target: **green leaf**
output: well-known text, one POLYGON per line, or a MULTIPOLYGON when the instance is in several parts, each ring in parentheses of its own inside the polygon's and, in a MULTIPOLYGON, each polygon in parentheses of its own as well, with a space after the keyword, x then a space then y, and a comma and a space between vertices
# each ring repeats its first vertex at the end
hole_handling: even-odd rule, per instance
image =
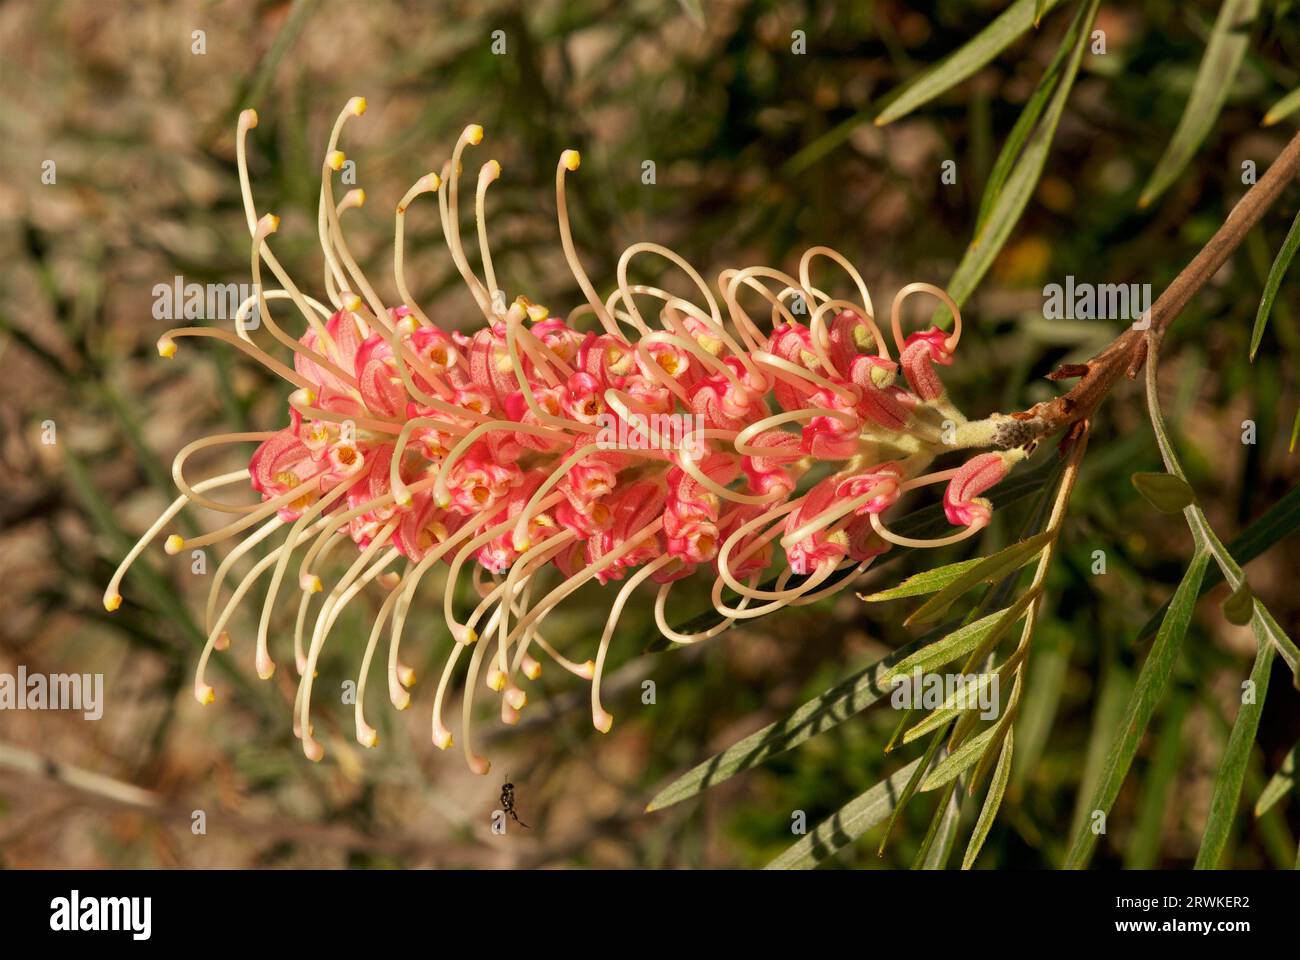
POLYGON ((961 744, 957 749, 941 760, 920 785, 920 791, 925 792, 944 786, 978 761, 993 738, 1002 728, 1000 724, 990 727, 979 734, 961 744))
POLYGON ((1039 555, 1044 547, 1051 539, 1051 532, 1045 531, 1011 545, 983 559, 964 571, 909 616, 905 622, 931 622, 944 615, 955 601, 978 584, 994 582, 1018 569, 1039 555))
POLYGON ((1222 606, 1223 613, 1228 622, 1238 626, 1243 626, 1251 622, 1254 612, 1254 597, 1247 583, 1243 580, 1240 587, 1232 593, 1222 606))
POLYGON ((1000 807, 1008 782, 1012 766, 1014 734, 1014 729, 1009 727, 990 786, 963 859, 962 869, 967 870, 972 867, 983 845, 1000 807))
POLYGON ((1215 869, 1219 864, 1233 824, 1239 803, 1242 785, 1253 748, 1266 696, 1270 671, 1278 649, 1267 638, 1260 636, 1256 660, 1250 677, 1254 690, 1253 701, 1242 704, 1232 729, 1217 775, 1208 818, 1195 865, 1195 869, 1215 869))
MULTIPOLYGON (((877 856, 883 856, 885 848, 897 822, 916 791, 922 778, 931 765, 943 746, 944 733, 940 732, 934 735, 922 756, 911 777, 907 780, 890 813, 888 822, 882 835, 877 856)), ((921 847, 928 849, 934 838, 937 825, 933 821, 921 847)), ((942 801, 939 806, 944 806, 942 801)))
POLYGON ((957 832, 959 824, 962 804, 957 788, 960 782, 953 782, 946 792, 932 819, 931 829, 927 831, 927 838, 919 850, 912 869, 939 870, 945 869, 957 832))
POLYGON ((915 574, 895 586, 869 595, 859 593, 859 598, 867 602, 881 602, 932 593, 952 583, 963 573, 978 565, 983 559, 978 557, 945 565, 915 574))
MULTIPOLYGON (((929 672, 968 653, 981 643, 998 624, 998 620, 1014 608, 1008 607, 961 626, 939 639, 926 645, 897 663, 882 679, 886 683, 891 682, 895 676, 905 675, 919 668, 924 672, 929 672)), ((1023 615, 1024 606, 1022 605, 1016 619, 1023 615)), ((1003 632, 1012 625, 1013 621, 1004 626, 1003 632)))
POLYGON ((928 869, 937 870, 945 868, 955 834, 960 807, 960 802, 957 796, 959 781, 953 781, 945 789, 932 815, 930 824, 913 860, 911 870, 928 869))
POLYGON ((1300 87, 1297 87, 1284 96, 1269 109, 1262 121, 1262 126, 1270 126, 1276 124, 1296 110, 1300 108, 1300 87))
POLYGON ((1142 783, 1142 792, 1136 821, 1132 830, 1123 865, 1126 870, 1153 868, 1156 864, 1169 805, 1169 795, 1182 766, 1184 725, 1189 699, 1187 695, 1175 693, 1171 698, 1167 708, 1163 713, 1162 723, 1142 783))
POLYGON ((1091 813, 1089 803, 1102 781, 1109 759, 1111 745, 1118 737, 1134 687, 1134 674, 1124 666, 1109 657, 1101 667, 1100 688, 1093 698, 1094 702, 1089 721, 1089 731, 1069 826, 1065 832, 1067 837, 1072 836, 1088 821, 1091 813))
POLYGON ((1297 788, 1297 767, 1300 762, 1300 741, 1297 741, 1285 757, 1279 769, 1264 787, 1255 805, 1254 815, 1259 818, 1266 813, 1282 798, 1297 788))
MULTIPOLYGON (((970 660, 977 662, 991 651, 1012 626, 1021 620, 1037 594, 1029 591, 1009 607, 964 626, 937 643, 913 655, 895 667, 890 679, 919 668, 924 672, 932 672, 936 667, 941 666, 966 653, 971 653, 970 660), (955 636, 961 639, 950 643, 955 636)), ((908 731, 903 742, 910 742, 929 731, 945 725, 962 711, 956 709, 946 701, 942 706, 908 731)), ((982 679, 981 686, 987 681, 982 679)))
POLYGON ((1037 767, 1053 727, 1060 706, 1070 664, 1070 652, 1074 642, 1068 626, 1060 621, 1047 621, 1038 628, 1023 698, 1016 724, 1020 742, 1012 772, 1013 779, 1017 787, 1022 787, 1037 767))
MULTIPOLYGON (((1290 490, 1244 530, 1226 548, 1227 557, 1237 569, 1261 555, 1274 545, 1300 528, 1300 484, 1290 490)), ((1149 619, 1138 634, 1137 641, 1142 641, 1153 635, 1167 608, 1167 603, 1149 619)), ((1202 586, 1202 595, 1225 580, 1220 567, 1208 572, 1202 586)))
POLYGON ((902 117, 965 80, 993 59, 1036 23, 1042 11, 1035 8, 1051 9, 1060 0, 1017 0, 1012 5, 965 45, 906 86, 887 95, 887 105, 876 118, 876 125, 885 125, 902 117))
MULTIPOLYGON (((1088 39, 1088 28, 1096 14, 1099 0, 1091 0, 1081 13, 1085 26, 1080 31, 1063 74, 1042 117, 1034 129, 986 218, 984 226, 969 246, 948 283, 948 293, 958 305, 962 305, 975 289, 1002 249, 1028 203, 1041 175, 1058 125, 1074 83, 1088 39)), ((947 326, 947 307, 936 312, 935 322, 941 326, 947 326)))
POLYGON ((1157 473, 1142 472, 1132 474, 1130 478, 1132 484, 1142 496, 1158 510, 1167 514, 1175 514, 1180 513, 1195 501, 1195 495, 1188 483, 1180 477, 1170 473, 1157 473))
MULTIPOLYGON (((1143 735, 1154 711, 1162 697, 1189 626, 1201 583, 1210 558, 1207 552, 1201 551, 1194 556, 1176 591, 1138 678, 1127 708, 1119 736, 1109 753, 1105 772, 1088 809, 1108 814, 1127 775, 1143 735)), ((1079 869, 1087 864, 1096 842, 1096 835, 1091 831, 1091 817, 1085 817, 1075 832, 1065 863, 1066 868, 1079 869)))
POLYGON ((899 649, 809 701, 785 718, 768 725, 700 764, 661 790, 647 806, 647 812, 659 810, 689 798, 817 735, 857 714, 891 691, 885 682, 894 665, 923 647, 928 639, 923 638, 899 649))
POLYGON ((975 243, 979 244, 990 214, 1015 163, 1057 86, 1062 70, 1077 42, 1079 32, 1084 27, 1082 9, 1074 20, 1019 116, 997 157, 982 195, 974 232, 975 243))
POLYGON ((901 791, 921 761, 917 759, 851 801, 768 864, 765 869, 809 869, 846 847, 874 826, 884 821, 893 810, 901 791))
POLYGON ((943 727, 965 711, 979 709, 976 705, 983 691, 997 674, 993 673, 980 674, 975 683, 956 691, 926 717, 907 731, 903 738, 903 743, 910 743, 934 729, 943 727))
POLYGON ((1262 602, 1254 598, 1254 614, 1250 622, 1252 628, 1257 638, 1267 638, 1274 646, 1292 671, 1294 684, 1300 690, 1300 651, 1281 627, 1268 609, 1262 602))
MULTIPOLYGON (((1202 509, 1194 505, 1184 514, 1199 550, 1211 554, 1224 578, 1235 591, 1245 584, 1244 573, 1212 528, 1202 509)), ((1162 457, 1169 472, 1183 479, 1184 475, 1158 403, 1157 373, 1158 359, 1156 347, 1152 347, 1146 367, 1146 385, 1148 412, 1162 457)), ((1300 651, 1262 603, 1255 598, 1251 625, 1257 637, 1266 637, 1277 649, 1291 669, 1295 686, 1300 690, 1300 651)))
POLYGON ((1269 271, 1252 331, 1248 358, 1253 362, 1267 325, 1282 280, 1300 244, 1300 212, 1298 212, 1269 271))
POLYGON ((1214 127, 1249 45, 1249 27, 1258 13, 1259 0, 1223 0, 1182 116, 1174 133, 1138 201, 1139 207, 1145 208, 1175 181, 1214 127))

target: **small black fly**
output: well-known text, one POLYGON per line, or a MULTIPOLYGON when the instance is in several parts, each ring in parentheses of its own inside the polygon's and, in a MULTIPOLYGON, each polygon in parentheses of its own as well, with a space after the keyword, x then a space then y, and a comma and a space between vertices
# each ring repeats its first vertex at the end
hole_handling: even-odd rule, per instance
POLYGON ((529 825, 521 821, 515 809, 515 798, 514 793, 515 785, 507 779, 503 785, 500 798, 500 804, 503 811, 522 827, 530 829, 529 825))

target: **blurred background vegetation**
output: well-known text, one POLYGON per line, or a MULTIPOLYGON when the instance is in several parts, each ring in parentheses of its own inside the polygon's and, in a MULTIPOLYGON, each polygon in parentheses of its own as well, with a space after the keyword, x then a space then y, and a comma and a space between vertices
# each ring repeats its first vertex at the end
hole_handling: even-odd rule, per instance
MULTIPOLYGON (((104 672, 108 707, 97 724, 73 714, 0 713, 0 866, 471 866, 756 867, 789 847, 794 810, 816 824, 915 754, 881 752, 898 717, 876 707, 688 802, 648 815, 644 805, 666 781, 909 640, 904 603, 868 607, 854 596, 777 614, 689 649, 641 655, 654 630, 644 599, 623 620, 609 676, 612 734, 591 730, 583 687, 548 674, 519 728, 484 727, 493 774, 479 779, 428 743, 430 684, 448 644, 437 613, 414 621, 409 653, 422 679, 411 712, 371 706, 383 743, 371 752, 352 743, 350 707, 321 708, 325 763, 307 763, 290 731, 291 670, 256 681, 247 620, 220 661, 217 705, 200 709, 189 692, 206 580, 155 548, 126 580, 124 609, 108 618, 99 597, 121 554, 173 495, 167 464, 185 442, 225 429, 273 429, 283 424, 285 388, 217 343, 187 346, 171 364, 157 360, 151 289, 159 282, 248 282, 248 246, 233 157, 236 113, 258 108, 249 161, 260 208, 282 215, 276 254, 312 293, 322 270, 314 229, 320 158, 330 123, 350 95, 367 95, 371 108, 343 144, 371 200, 348 218, 354 249, 389 291, 392 205, 418 176, 441 165, 464 124, 478 121, 505 173, 489 197, 498 275, 557 311, 581 301, 555 241, 553 171, 562 148, 584 152, 569 200, 582 255, 599 289, 609 290, 620 250, 641 238, 671 245, 710 277, 725 266, 767 263, 790 270, 808 245, 831 244, 859 265, 880 305, 912 279, 947 284, 969 243, 993 163, 1067 31, 1075 4, 1062 4, 967 80, 886 127, 872 122, 892 92, 969 41, 1007 2, 626 2, 9 2, 0 5, 0 370, 0 672, 104 672), (529 830, 493 837, 488 821, 507 773, 529 830), (207 835, 191 833, 193 810, 207 812, 207 835), (491 53, 492 30, 505 30, 507 54, 491 53), (656 703, 641 704, 643 680, 656 681, 656 703), (956 184, 940 182, 943 161, 956 161, 956 184), (40 442, 45 420, 57 424, 57 445, 40 442), (193 30, 205 30, 206 54, 192 53, 193 30), (41 183, 44 161, 56 161, 57 182, 41 183)), ((1264 4, 1220 115, 1187 167, 1149 208, 1136 203, 1185 109, 1219 3, 1150 0, 1100 6, 1106 54, 1086 54, 1027 208, 966 306, 961 358, 944 378, 968 415, 1022 408, 1059 392, 1042 375, 1107 343, 1115 323, 1043 320, 1043 286, 1070 275, 1092 282, 1151 282, 1157 295, 1213 232, 1241 193, 1244 160, 1264 168, 1295 132, 1297 114, 1264 128, 1265 112, 1300 82, 1300 16, 1293 2, 1264 4)), ((1159 515, 1129 485, 1132 471, 1161 469, 1139 384, 1121 384, 1097 420, 1034 646, 1011 783, 981 867, 1059 866, 1150 642, 1138 633, 1176 587, 1192 543, 1182 518, 1159 515), (1109 558, 1104 577, 1090 571, 1096 549, 1109 558)), ((1300 200, 1294 188, 1173 327, 1161 368, 1166 410, 1192 483, 1225 542, 1295 487, 1300 471, 1289 445, 1298 399, 1297 276, 1284 283, 1257 359, 1246 350, 1264 279, 1300 200), (1240 442, 1244 419, 1257 422, 1257 443, 1240 442)), ((1221 584, 1200 605, 1173 679, 1093 860, 1099 866, 1187 866, 1195 856, 1218 764, 1255 649, 1250 631, 1223 619, 1221 584)), ((1224 864, 1241 868, 1293 865, 1300 809, 1294 795, 1257 820, 1248 809, 1300 735, 1300 700, 1279 661, 1224 864)), ((432 202, 408 215, 408 277, 430 316, 465 330, 479 321, 444 248, 432 202)), ((1249 565, 1250 583, 1292 637, 1300 630, 1300 541, 1291 535, 1249 565)), ((829 862, 838 867, 908 866, 924 836, 935 794, 912 804, 881 859, 877 827, 829 862)), ((374 604, 341 620, 321 669, 323 685, 354 676, 374 604)), ((590 591, 553 630, 594 645, 605 611, 590 591)), ((1024 504, 1003 512, 981 549, 1008 543, 1025 517, 1024 504)), ((927 558, 907 558, 866 582, 884 586, 927 558)), ((679 620, 708 606, 683 590, 679 620)), ((197 468, 233 468, 217 455, 197 468)))

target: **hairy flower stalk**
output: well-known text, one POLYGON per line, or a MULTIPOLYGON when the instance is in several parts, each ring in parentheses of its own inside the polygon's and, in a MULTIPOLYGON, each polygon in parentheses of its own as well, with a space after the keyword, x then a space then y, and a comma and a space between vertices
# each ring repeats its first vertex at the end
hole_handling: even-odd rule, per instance
POLYGON ((555 169, 558 221, 564 256, 587 301, 563 317, 499 287, 488 244, 485 194, 502 172, 494 159, 480 166, 473 198, 480 276, 462 245, 461 174, 466 152, 484 139, 479 125, 466 127, 443 169, 421 176, 395 207, 394 281, 400 300, 385 301, 357 264, 340 225, 343 213, 366 202, 360 189, 336 199, 332 177, 346 162, 339 145, 345 124, 366 112, 365 99, 353 97, 334 124, 323 161, 317 225, 324 261, 325 303, 303 294, 272 253, 280 218, 255 206, 248 177, 246 139, 258 116, 246 109, 239 118, 237 156, 256 294, 239 307, 234 332, 208 326, 169 329, 157 340, 160 355, 172 357, 182 337, 220 338, 289 382, 288 426, 272 432, 225 434, 190 443, 175 459, 173 474, 181 495, 131 550, 104 593, 109 611, 121 605, 120 584, 129 565, 191 503, 230 515, 230 523, 194 539, 167 536, 167 553, 236 540, 213 579, 193 692, 205 704, 216 696, 204 673, 212 653, 230 647, 230 617, 255 581, 270 574, 253 653, 258 676, 272 677, 270 614, 288 579, 300 595, 293 647, 299 682, 293 725, 308 758, 321 759, 310 716, 316 664, 341 612, 372 585, 385 592, 362 658, 355 709, 356 739, 373 747, 379 736, 365 718, 366 678, 386 634, 387 693, 398 710, 410 706, 415 674, 401 659, 401 642, 422 582, 437 570, 452 647, 433 696, 431 736, 440 749, 454 743, 445 713, 449 691, 463 668, 460 742, 470 769, 485 774, 490 766, 472 747, 470 721, 480 684, 499 697, 502 721, 516 723, 545 659, 591 683, 592 723, 607 732, 614 719, 600 701, 601 678, 620 615, 633 590, 651 584, 659 630, 677 644, 706 640, 735 622, 839 592, 892 546, 937 547, 969 538, 990 522, 991 504, 980 496, 1026 455, 1023 449, 981 453, 955 469, 929 469, 943 452, 992 445, 989 421, 967 422, 944 390, 937 368, 951 364, 961 336, 960 312, 944 291, 925 283, 909 284, 894 298, 887 339, 860 274, 843 256, 824 246, 806 251, 794 276, 763 266, 721 271, 716 292, 688 262, 657 243, 635 243, 617 262, 617 287, 603 300, 580 264, 565 204, 566 175, 580 168, 578 151, 564 150, 555 169), (438 325, 413 301, 404 271, 404 223, 412 202, 435 193, 445 241, 484 321, 472 332, 438 325), (610 588, 609 614, 597 645, 572 659, 543 634, 546 619, 569 597, 592 581, 610 588), (939 484, 953 534, 922 541, 894 533, 885 517, 909 492, 939 484), (712 578, 711 600, 725 621, 702 634, 681 634, 665 622, 669 595, 680 579, 712 578), (184 464, 198 449, 257 441, 247 469, 190 484, 184 464), (688 298, 628 280, 630 261, 650 253, 683 271, 698 293, 688 298), (946 303, 956 320, 953 330, 903 331, 903 302, 924 293, 946 303), (820 257, 844 271, 857 297, 838 300, 814 285, 811 268, 820 257), (286 357, 278 359, 253 342, 244 325, 253 307, 286 357), (238 559, 268 539, 277 544, 221 599, 238 559), (249 478, 261 500, 248 505, 208 494, 249 478), (347 543, 353 559, 336 581, 324 579, 332 552, 347 543), (478 600, 472 610, 457 602, 467 572, 478 600), (264 268, 280 289, 261 290, 264 268))

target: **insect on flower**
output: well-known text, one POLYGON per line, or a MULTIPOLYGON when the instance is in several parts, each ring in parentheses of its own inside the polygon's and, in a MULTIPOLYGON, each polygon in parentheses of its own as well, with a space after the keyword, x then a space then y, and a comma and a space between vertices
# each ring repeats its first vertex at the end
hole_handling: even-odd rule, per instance
POLYGON ((502 170, 493 159, 480 166, 473 201, 481 274, 472 268, 461 238, 461 162, 484 138, 480 125, 466 126, 442 170, 421 176, 395 206, 394 300, 385 301, 359 267, 341 228, 341 216, 366 201, 361 189, 336 197, 333 176, 346 161, 338 146, 346 123, 366 112, 366 100, 353 97, 334 123, 323 161, 317 227, 325 263, 324 302, 302 292, 271 251, 279 217, 257 209, 249 183, 246 143, 258 115, 245 109, 238 122, 237 159, 256 293, 239 306, 234 331, 199 325, 168 330, 157 340, 160 355, 171 358, 184 337, 210 337, 231 344, 290 383, 286 426, 279 430, 211 436, 186 445, 172 464, 180 495, 128 553, 103 596, 109 611, 121 605, 120 584, 131 562, 191 503, 227 514, 231 522, 194 539, 166 536, 167 553, 236 541, 214 576, 206 607, 207 641, 197 664, 193 693, 204 704, 216 696, 205 674, 212 653, 230 647, 229 620, 255 581, 270 575, 252 654, 259 677, 273 676, 270 619, 287 581, 297 587, 295 731, 309 759, 324 755, 311 724, 313 683, 320 654, 342 610, 372 583, 385 592, 361 661, 354 711, 357 741, 374 747, 379 735, 365 719, 365 680, 385 632, 388 694, 395 708, 409 707, 415 675, 402 659, 401 641, 421 584, 435 568, 443 577, 443 612, 452 645, 432 700, 431 740, 445 750, 454 740, 443 714, 454 678, 464 672, 459 735, 468 767, 483 775, 491 766, 472 747, 470 721, 480 682, 499 696, 502 721, 515 724, 546 658, 590 683, 592 722, 603 732, 614 722, 601 703, 601 676, 620 615, 633 591, 650 581, 658 630, 681 645, 709 639, 733 623, 839 592, 895 544, 933 548, 969 538, 989 522, 991 505, 980 496, 1026 454, 1021 450, 981 453, 957 469, 928 470, 940 453, 991 445, 987 421, 967 421, 944 391, 936 369, 951 363, 961 337, 960 313, 945 292, 926 283, 908 284, 891 309, 892 353, 860 274, 843 255, 820 245, 802 254, 797 277, 763 265, 721 271, 715 292, 687 261, 658 243, 635 243, 618 260, 616 288, 603 300, 582 267, 571 234, 565 202, 566 176, 580 168, 577 150, 561 153, 555 180, 559 231, 565 258, 586 301, 561 318, 521 294, 508 301, 498 286, 485 229, 485 195, 502 170), (436 324, 412 299, 403 269, 404 218, 414 199, 434 193, 449 253, 483 316, 478 329, 436 324), (595 649, 574 656, 542 628, 563 600, 594 580, 608 590, 608 617, 595 649), (909 492, 940 483, 953 534, 921 541, 892 532, 884 515, 909 492), (670 593, 687 577, 712 579, 712 602, 724 620, 708 631, 684 635, 665 622, 670 593), (191 483, 185 464, 201 448, 257 442, 247 468, 191 483), (691 299, 627 280, 631 260, 646 254, 666 259, 699 290, 691 299), (952 311, 954 327, 903 334, 902 304, 918 292, 936 297, 952 311), (841 268, 858 294, 855 300, 833 298, 813 284, 812 267, 819 257, 841 268), (280 540, 222 600, 225 582, 235 561, 272 536, 280 540), (275 357, 253 342, 245 324, 252 309, 287 356, 275 357), (212 491, 249 483, 261 499, 246 506, 213 497, 212 491), (322 579, 333 552, 346 545, 352 563, 332 585, 322 579), (457 606, 458 585, 468 574, 479 598, 472 610, 457 606), (668 432, 663 418, 685 416, 695 428, 668 432), (771 315, 766 330, 750 313, 754 302, 771 315), (263 290, 264 267, 280 288, 263 290), (610 434, 639 442, 610 444, 610 434))

